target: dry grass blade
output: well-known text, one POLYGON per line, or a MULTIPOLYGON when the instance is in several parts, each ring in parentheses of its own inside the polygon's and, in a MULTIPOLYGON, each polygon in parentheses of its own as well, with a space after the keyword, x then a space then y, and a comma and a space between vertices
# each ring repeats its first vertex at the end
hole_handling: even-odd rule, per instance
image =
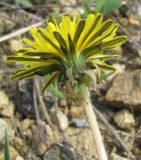
POLYGON ((52 129, 54 129, 52 122, 51 122, 49 114, 47 110, 42 96, 41 95, 39 84, 38 80, 36 79, 34 80, 35 82, 34 81, 36 89, 38 100, 39 98, 40 108, 41 110, 44 115, 45 119, 52 129))
MULTIPOLYGON (((18 36, 26 32, 32 28, 34 26, 32 25, 30 25, 30 26, 19 29, 13 32, 8 34, 1 37, 0 38, 0 43, 4 42, 5 41, 18 36)), ((44 22, 44 21, 40 22, 39 22, 33 25, 36 26, 34 27, 38 27, 41 26, 44 22)))

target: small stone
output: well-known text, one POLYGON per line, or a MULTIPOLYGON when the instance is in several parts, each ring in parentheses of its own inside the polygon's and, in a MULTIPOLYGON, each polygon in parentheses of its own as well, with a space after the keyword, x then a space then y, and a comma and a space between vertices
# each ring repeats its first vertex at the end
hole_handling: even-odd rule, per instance
POLYGON ((17 39, 13 39, 9 41, 10 45, 12 51, 15 51, 20 49, 23 48, 23 42, 21 40, 17 39))
POLYGON ((123 24, 122 25, 127 27, 129 24, 129 22, 127 18, 120 18, 119 22, 121 23, 119 24, 123 24))
POLYGON ((34 131, 36 128, 36 124, 34 124, 31 126, 31 130, 34 131))
POLYGON ((32 138, 33 134, 32 135, 32 130, 31 129, 27 129, 24 133, 24 135, 28 137, 30 140, 32 138))
POLYGON ((119 48, 115 48, 114 52, 117 54, 123 55, 121 54, 123 54, 123 50, 122 47, 117 47, 119 48))
POLYGON ((88 122, 84 119, 79 119, 76 118, 72 119, 70 123, 71 125, 71 126, 84 128, 90 127, 89 126, 88 122))
POLYGON ((130 15, 129 18, 129 23, 132 25, 136 26, 140 26, 140 23, 138 17, 134 15, 130 15))
MULTIPOLYGON (((16 149, 10 146, 9 149, 10 154, 10 158, 11 160, 15 160, 18 155, 19 157, 19 153, 15 150, 16 149)), ((4 151, 3 149, 0 153, 0 160, 4 160, 4 151)), ((21 158, 21 160, 22 160, 22 159, 21 158)))
POLYGON ((47 149, 47 145, 44 143, 42 142, 38 144, 38 155, 43 155, 47 149))
POLYGON ((31 145, 33 152, 35 152, 37 156, 43 156, 43 155, 47 149, 49 149, 53 143, 54 142, 52 137, 48 136, 46 133, 45 125, 41 125, 37 126, 32 135, 31 140, 31 145))
POLYGON ((55 109, 57 108, 52 108, 51 112, 50 110, 52 120, 58 127, 60 131, 64 131, 67 127, 68 129, 69 124, 68 119, 66 115, 67 114, 64 114, 59 108, 55 109))
POLYGON ((28 146, 26 144, 23 139, 16 137, 15 137, 12 142, 12 143, 14 147, 22 156, 26 154, 28 150, 28 146))
POLYGON ((14 137, 14 131, 12 129, 5 120, 1 119, 0 120, 0 144, 4 144, 5 134, 6 129, 7 131, 9 140, 12 140, 14 137))
POLYGON ((53 137, 53 132, 50 126, 49 125, 45 125, 45 127, 47 135, 53 137))
MULTIPOLYGON (((82 130, 84 129, 80 128, 68 127, 65 131, 65 133, 64 131, 65 136, 69 136, 69 143, 70 141, 72 146, 77 146, 77 150, 80 150, 78 151, 82 153, 86 156, 90 158, 88 159, 92 159, 90 160, 94 159, 95 156, 96 158, 96 153, 93 141, 93 136, 92 138, 91 130, 87 128, 88 129, 82 130), (76 133, 81 133, 77 136, 74 136, 72 135, 76 135, 76 133), (77 145, 80 144, 82 145, 77 145), (83 130, 83 132, 81 131, 83 130), (73 136, 70 136, 71 135, 73 136)), ((76 160, 78 160, 77 157, 76 160)), ((84 156, 83 158, 85 159, 84 156)))
POLYGON ((9 97, 4 93, 6 92, 0 91, 0 110, 1 108, 5 108, 5 105, 6 107, 9 103, 9 97))
POLYGON ((24 158, 20 156, 16 156, 15 160, 24 160, 24 158))
POLYGON ((10 101, 9 105, 6 105, 8 106, 3 109, 2 110, 0 114, 3 116, 8 118, 12 118, 14 115, 14 106, 10 101))
POLYGON ((129 110, 123 109, 125 110, 122 110, 116 113, 113 118, 115 122, 118 126, 119 127, 123 129, 131 129, 134 125, 135 127, 135 120, 133 114, 128 111, 129 110))
POLYGON ((84 116, 84 111, 83 107, 79 106, 71 106, 70 110, 70 114, 71 118, 83 118, 84 116))
POLYGON ((114 153, 113 153, 110 155, 111 159, 112 160, 128 160, 128 159, 120 156, 114 153))
POLYGON ((27 129, 28 129, 36 122, 32 119, 27 118, 25 119, 21 122, 21 127, 23 131, 27 131, 27 129))
POLYGON ((58 102, 59 106, 63 108, 67 106, 67 104, 66 99, 60 99, 58 102))
POLYGON ((15 160, 16 157, 19 156, 19 153, 15 150, 16 149, 10 146, 10 154, 11 160, 15 160))
POLYGON ((139 110, 140 112, 141 108, 141 69, 137 69, 137 70, 117 74, 115 78, 114 78, 110 87, 106 95, 105 99, 109 104, 118 108, 126 107, 127 108, 131 108, 132 106, 132 109, 139 110))
POLYGON ((4 153, 3 155, 4 151, 3 151, 1 152, 0 153, 0 160, 4 160, 4 153))

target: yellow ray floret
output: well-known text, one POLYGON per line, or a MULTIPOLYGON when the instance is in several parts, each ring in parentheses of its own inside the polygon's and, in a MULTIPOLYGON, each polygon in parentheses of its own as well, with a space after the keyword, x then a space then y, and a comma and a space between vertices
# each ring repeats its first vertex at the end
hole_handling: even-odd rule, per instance
POLYGON ((47 28, 37 28, 33 27, 29 32, 32 38, 29 39, 25 37, 23 39, 28 46, 27 48, 23 48, 17 51, 15 55, 9 56, 8 59, 13 62, 18 62, 26 66, 25 68, 16 72, 13 76, 14 79, 31 78, 37 75, 41 76, 48 75, 48 80, 43 90, 52 83, 56 82, 61 82, 70 80, 75 80, 75 77, 78 77, 89 70, 96 70, 97 68, 107 70, 115 70, 112 66, 106 63, 109 59, 118 57, 115 55, 107 54, 107 51, 114 49, 122 45, 127 41, 127 37, 123 35, 119 36, 116 33, 118 29, 119 25, 112 20, 107 20, 103 22, 103 15, 99 13, 97 14, 89 14, 86 19, 81 19, 81 17, 74 16, 72 19, 70 16, 63 16, 59 23, 54 16, 51 21, 47 23, 47 28))

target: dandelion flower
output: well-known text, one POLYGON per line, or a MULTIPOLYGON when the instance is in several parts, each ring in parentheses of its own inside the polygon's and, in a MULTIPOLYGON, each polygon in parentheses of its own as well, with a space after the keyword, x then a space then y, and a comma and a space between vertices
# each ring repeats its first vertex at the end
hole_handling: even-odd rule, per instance
POLYGON ((114 70, 113 66, 106 63, 107 60, 118 56, 116 55, 107 54, 107 50, 111 50, 124 44, 127 40, 126 36, 117 36, 116 32, 119 26, 112 20, 107 20, 103 22, 103 15, 99 13, 97 14, 89 14, 86 19, 82 19, 79 17, 75 17, 71 18, 68 16, 63 16, 60 22, 58 24, 56 19, 53 17, 51 22, 47 22, 47 28, 37 28, 33 27, 29 32, 32 37, 32 39, 23 38, 24 42, 30 47, 26 48, 23 48, 17 51, 16 54, 8 57, 8 60, 15 62, 19 62, 27 67, 16 71, 12 78, 17 79, 31 78, 37 75, 40 76, 48 75, 48 79, 43 89, 43 92, 51 83, 58 82, 63 82, 71 80, 71 82, 78 81, 75 79, 79 79, 83 73, 87 73, 90 71, 99 69, 102 70, 104 69, 109 70, 114 70))

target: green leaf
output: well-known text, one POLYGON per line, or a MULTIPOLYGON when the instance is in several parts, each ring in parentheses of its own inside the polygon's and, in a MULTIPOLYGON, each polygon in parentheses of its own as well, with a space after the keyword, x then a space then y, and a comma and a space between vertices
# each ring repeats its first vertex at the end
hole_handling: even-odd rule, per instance
POLYGON ((97 14, 98 12, 102 13, 106 15, 110 14, 113 10, 118 9, 120 6, 121 8, 122 2, 121 0, 97 0, 96 10, 97 14))
POLYGON ((56 11, 49 13, 49 17, 56 17, 58 19, 60 15, 61 14, 57 11, 56 11))
POLYGON ((5 130, 5 145, 4 156, 4 160, 10 160, 10 156, 9 145, 8 139, 7 130, 5 130))
POLYGON ((64 96, 63 92, 61 92, 58 88, 53 85, 50 85, 48 88, 48 89, 53 95, 59 97, 57 98, 64 99, 65 98, 65 94, 64 96))

